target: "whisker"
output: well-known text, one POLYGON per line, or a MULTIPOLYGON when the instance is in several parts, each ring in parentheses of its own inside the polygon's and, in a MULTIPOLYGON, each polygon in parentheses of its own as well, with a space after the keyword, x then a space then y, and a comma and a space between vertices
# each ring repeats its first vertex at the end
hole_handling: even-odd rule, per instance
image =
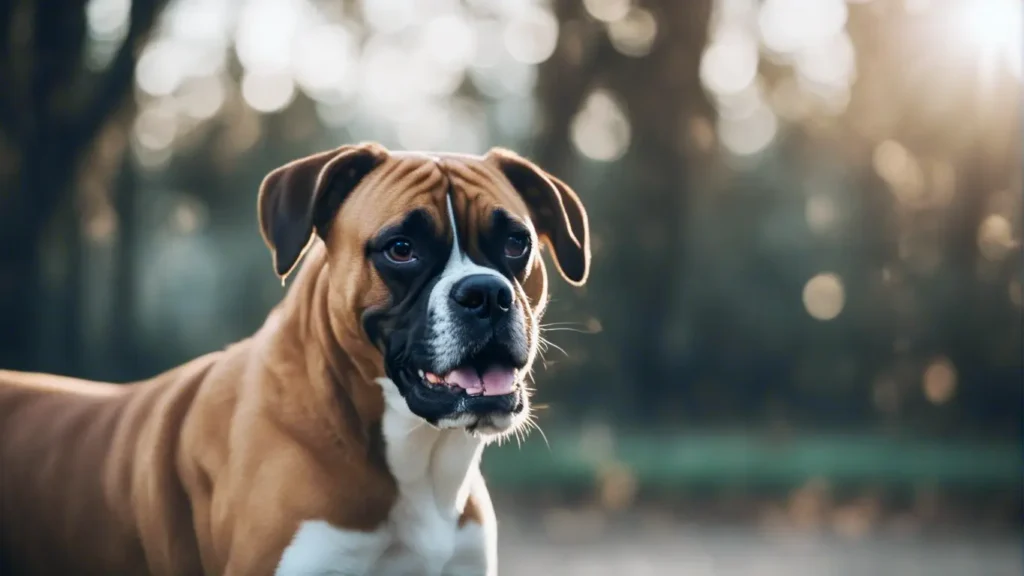
POLYGON ((556 326, 578 326, 585 327, 586 323, 567 321, 557 321, 555 322, 549 322, 540 324, 540 328, 544 328, 556 326))
POLYGON ((535 429, 542 437, 549 452, 551 449, 549 442, 546 435, 537 421, 535 416, 531 415, 525 422, 527 430, 531 430, 535 429))
POLYGON ((584 328, 579 328, 567 326, 560 326, 558 327, 543 327, 542 331, 546 333, 549 332, 568 332, 582 334, 587 335, 591 335, 599 333, 598 331, 588 329, 584 328))
POLYGON ((564 349, 550 341, 542 337, 539 340, 545 342, 547 346, 552 347, 561 352, 567 357, 569 357, 568 353, 564 349))

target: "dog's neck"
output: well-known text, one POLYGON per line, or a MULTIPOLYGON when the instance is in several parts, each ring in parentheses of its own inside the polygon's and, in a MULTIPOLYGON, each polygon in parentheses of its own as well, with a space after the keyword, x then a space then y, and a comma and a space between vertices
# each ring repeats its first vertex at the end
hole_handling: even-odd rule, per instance
POLYGON ((413 414, 393 383, 383 375, 383 365, 377 366, 369 345, 353 350, 342 345, 346 341, 366 342, 358 327, 338 326, 328 308, 328 274, 325 252, 319 245, 310 250, 283 300, 268 321, 268 335, 276 346, 292 347, 286 357, 298 359, 289 373, 273 366, 282 385, 294 387, 309 385, 309 394, 290 394, 287 398, 300 398, 302 414, 314 413, 332 428, 341 431, 341 439, 358 438, 358 448, 380 456, 397 483, 403 499, 401 514, 418 514, 426 501, 434 503, 427 509, 440 511, 446 518, 462 513, 472 483, 479 473, 480 454, 487 442, 460 429, 436 429, 413 414), (384 446, 375 446, 373 438, 378 432, 384 441, 384 446))
POLYGON ((343 341, 363 341, 358 334, 349 334, 353 327, 338 327, 329 309, 329 294, 327 258, 322 243, 317 242, 308 252, 290 284, 284 297, 268 319, 266 328, 273 345, 290 349, 285 357, 294 359, 294 365, 289 367, 269 366, 282 380, 281 385, 292 387, 308 386, 307 394, 291 394, 304 404, 300 409, 305 414, 313 413, 332 429, 347 437, 360 438, 361 448, 367 448, 371 437, 383 418, 384 404, 375 379, 383 375, 382 361, 374 358, 374 352, 367 344, 362 351, 344 347, 343 341))

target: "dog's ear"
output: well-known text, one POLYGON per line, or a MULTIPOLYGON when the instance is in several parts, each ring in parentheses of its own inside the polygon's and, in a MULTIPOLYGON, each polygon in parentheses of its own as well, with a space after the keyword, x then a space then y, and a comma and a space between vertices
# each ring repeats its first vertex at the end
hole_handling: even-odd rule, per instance
POLYGON ((566 184, 528 160, 509 150, 493 147, 486 155, 497 163, 501 171, 526 202, 541 238, 546 241, 554 253, 557 266, 563 278, 572 285, 579 286, 585 283, 588 277, 591 257, 587 214, 577 194, 566 184))
POLYGON ((282 281, 288 276, 312 241, 314 229, 322 238, 345 198, 367 174, 384 161, 388 153, 384 147, 373 143, 356 145, 350 145, 297 160, 274 170, 265 177, 260 187, 258 201, 258 216, 263 239, 272 252, 275 270, 282 281))

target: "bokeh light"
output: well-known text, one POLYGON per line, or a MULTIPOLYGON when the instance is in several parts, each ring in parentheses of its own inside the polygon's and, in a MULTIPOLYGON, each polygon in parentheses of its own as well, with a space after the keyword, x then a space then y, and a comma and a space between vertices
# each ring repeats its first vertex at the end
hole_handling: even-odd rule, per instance
POLYGON ((116 41, 121 40, 127 31, 128 17, 131 4, 131 0, 89 0, 86 6, 86 18, 90 35, 96 39, 116 41))
POLYGON ((196 120, 207 120, 216 116, 225 102, 227 95, 227 91, 224 80, 218 76, 208 76, 187 79, 178 92, 178 103, 185 114, 196 120))
POLYGON ((470 63, 476 50, 476 43, 475 30, 465 18, 450 14, 433 18, 428 21, 423 32, 423 43, 432 60, 442 67, 451 70, 463 71, 470 63))
POLYGON ((628 149, 631 138, 631 129, 629 121, 620 105, 612 94, 605 90, 595 90, 587 98, 572 122, 571 134, 574 145, 585 156, 594 160, 609 162, 620 158, 628 149))
POLYGON ((420 15, 416 7, 422 3, 415 0, 361 0, 360 7, 366 22, 371 28, 378 32, 391 34, 399 32, 413 24, 420 15))
POLYGON ((630 10, 630 0, 583 0, 584 6, 589 14, 596 19, 608 23, 616 22, 624 18, 630 10))
POLYGON ((507 23, 504 33, 504 40, 505 46, 509 53, 515 60, 527 64, 538 64, 548 59, 554 52, 558 38, 559 24, 552 14, 548 11, 536 6, 529 5, 507 23))
POLYGON ((139 58, 136 75, 138 85, 145 92, 153 96, 165 96, 175 91, 185 76, 185 68, 187 64, 183 59, 182 54, 175 43, 168 41, 156 41, 146 47, 139 58))
POLYGON ((946 403, 955 395, 957 384, 957 375, 956 370, 952 363, 946 358, 938 358, 928 364, 923 374, 922 381, 924 394, 928 401, 937 405, 946 403))
POLYGON ((833 273, 821 273, 811 278, 806 284, 803 290, 803 303, 809 315, 818 320, 825 321, 835 319, 842 311, 845 305, 845 291, 840 277, 833 273))
POLYGON ((733 116, 720 116, 718 123, 718 137, 723 146, 731 153, 738 156, 747 156, 759 153, 769 146, 775 137, 779 127, 777 118, 771 108, 764 103, 759 101, 752 109, 747 112, 733 116))
POLYGON ((876 146, 873 155, 873 164, 877 173, 889 186, 893 194, 902 202, 906 204, 914 204, 920 201, 924 195, 924 176, 920 165, 912 153, 905 146, 892 139, 883 141, 876 146))
POLYGON ((848 15, 845 0, 765 0, 762 5, 758 22, 763 44, 770 51, 779 55, 786 55, 825 44, 842 31, 848 15))
POLYGON ((822 233, 828 230, 836 220, 836 207, 833 198, 824 194, 816 194, 807 198, 805 206, 805 218, 810 229, 817 233, 822 233))
POLYGON ((979 227, 977 239, 979 250, 984 257, 990 260, 1000 260, 1019 244, 1014 239, 1012 224, 1001 214, 991 214, 984 219, 979 227))
POLYGON ((173 106, 165 100, 155 102, 142 110, 138 115, 135 121, 134 136, 138 143, 144 148, 154 151, 159 151, 169 148, 174 141, 178 128, 178 123, 173 106))
POLYGON ((235 50, 239 61, 247 72, 257 74, 270 74, 281 73, 288 70, 293 60, 292 54, 297 37, 314 18, 310 13, 311 7, 302 0, 247 0, 240 13, 235 36, 235 50))
POLYGON ((759 58, 757 45, 753 38, 737 30, 732 30, 718 35, 705 50, 700 63, 700 78, 705 87, 717 95, 730 95, 739 93, 752 83, 757 73, 759 58))
POLYGON ((657 22, 653 15, 650 11, 640 8, 632 8, 624 17, 611 22, 608 26, 608 34, 613 47, 622 54, 633 57, 642 57, 648 55, 656 39, 657 33, 657 22))
POLYGON ((345 27, 337 24, 321 23, 297 37, 292 65, 295 81, 302 90, 311 97, 318 100, 332 100, 354 91, 356 84, 354 76, 358 48, 353 37, 345 27))
POLYGON ((1007 294, 1010 301, 1017 309, 1024 307, 1024 285, 1018 280, 1015 279, 1010 281, 1007 287, 1007 294))
POLYGON ((102 243, 109 242, 117 230, 118 220, 116 212, 108 205, 104 205, 101 209, 94 210, 90 217, 88 217, 85 226, 85 233, 89 240, 94 243, 102 243))
POLYGON ((839 32, 818 45, 802 49, 795 54, 795 69, 801 81, 807 86, 816 91, 833 90, 848 90, 856 77, 856 58, 852 40, 845 32, 839 32))
POLYGON ((191 235, 201 230, 206 224, 208 220, 208 215, 205 206, 197 199, 191 196, 185 195, 181 195, 177 200, 176 204, 170 216, 170 224, 173 231, 178 234, 183 235, 191 235))
POLYGON ((265 113, 270 113, 280 111, 289 105, 295 96, 295 84, 290 75, 280 72, 269 72, 247 71, 242 79, 241 88, 242 95, 246 101, 254 110, 265 113))

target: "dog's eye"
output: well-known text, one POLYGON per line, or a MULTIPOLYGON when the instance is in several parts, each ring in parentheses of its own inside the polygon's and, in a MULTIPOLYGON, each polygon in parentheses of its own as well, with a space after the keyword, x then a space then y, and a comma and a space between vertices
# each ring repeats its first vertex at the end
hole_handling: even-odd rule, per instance
POLYGON ((530 244, 529 236, 524 233, 518 232, 510 235, 507 239, 504 248, 505 256, 512 259, 516 259, 525 255, 528 251, 530 244))
POLYGON ((384 251, 385 256, 392 262, 400 264, 408 263, 416 260, 416 254, 412 244, 409 240, 403 238, 399 238, 391 241, 385 246, 384 251))

